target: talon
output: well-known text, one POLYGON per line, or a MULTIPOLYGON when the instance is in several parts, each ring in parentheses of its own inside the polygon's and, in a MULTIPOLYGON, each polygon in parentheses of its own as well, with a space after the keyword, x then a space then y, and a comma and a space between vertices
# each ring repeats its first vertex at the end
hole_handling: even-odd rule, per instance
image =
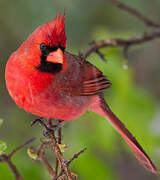
POLYGON ((50 138, 50 131, 46 130, 45 131, 44 129, 43 134, 46 138, 50 138))
POLYGON ((46 124, 40 119, 36 119, 32 121, 31 126, 36 125, 34 124, 38 123, 44 127, 45 127, 46 130, 48 130, 48 128, 46 124))
POLYGON ((50 133, 53 132, 54 132, 54 130, 48 127, 43 131, 43 135, 48 138, 50 138, 50 133))
POLYGON ((57 120, 59 122, 55 125, 53 125, 49 124, 48 128, 53 131, 56 131, 60 129, 61 127, 62 129, 62 127, 66 122, 65 121, 57 120))
POLYGON ((43 131, 43 135, 47 138, 50 138, 50 133, 54 131, 58 130, 64 125, 65 121, 62 121, 58 120, 58 123, 56 125, 52 125, 51 119, 48 120, 48 125, 45 124, 42 120, 42 118, 38 118, 40 119, 36 119, 32 121, 31 126, 36 125, 34 124, 38 123, 46 129, 43 131))

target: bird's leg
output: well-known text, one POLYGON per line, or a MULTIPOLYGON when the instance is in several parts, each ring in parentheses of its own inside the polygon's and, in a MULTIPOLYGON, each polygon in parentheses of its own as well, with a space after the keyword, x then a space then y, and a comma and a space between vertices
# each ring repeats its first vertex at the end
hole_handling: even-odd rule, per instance
POLYGON ((59 122, 55 125, 52 125, 52 123, 53 119, 48 119, 48 128, 54 131, 56 131, 57 129, 57 131, 61 128, 63 127, 66 122, 63 120, 56 120, 59 122))
POLYGON ((60 120, 56 120, 59 122, 55 125, 52 124, 53 119, 47 119, 48 123, 47 125, 44 123, 42 119, 44 118, 38 118, 40 119, 36 119, 32 121, 31 126, 36 125, 34 124, 38 123, 45 128, 44 132, 43 133, 45 137, 49 137, 49 135, 51 132, 52 131, 59 131, 65 123, 65 121, 60 120))
POLYGON ((42 118, 38 118, 40 119, 34 119, 36 120, 32 121, 31 126, 36 125, 34 124, 38 123, 46 129, 43 131, 44 136, 49 138, 50 137, 50 133, 53 131, 55 131, 47 126, 49 125, 46 125, 42 120, 42 118))
POLYGON ((31 126, 32 126, 38 123, 42 126, 46 128, 44 129, 48 129, 48 127, 43 121, 41 117, 38 119, 36 119, 31 122, 31 126))

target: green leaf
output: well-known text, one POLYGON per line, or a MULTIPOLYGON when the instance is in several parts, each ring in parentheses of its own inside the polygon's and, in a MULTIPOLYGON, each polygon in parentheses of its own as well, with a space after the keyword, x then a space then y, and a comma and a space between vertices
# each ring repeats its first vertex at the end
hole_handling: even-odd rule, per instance
POLYGON ((38 156, 34 151, 33 147, 29 147, 27 151, 28 154, 31 159, 36 160, 38 159, 38 156))
POLYGON ((6 151, 7 146, 5 142, 1 141, 0 142, 0 156, 3 152, 4 154, 5 149, 6 151))
POLYGON ((59 144, 59 149, 60 147, 61 152, 65 152, 66 148, 67 150, 67 145, 65 144, 59 144))

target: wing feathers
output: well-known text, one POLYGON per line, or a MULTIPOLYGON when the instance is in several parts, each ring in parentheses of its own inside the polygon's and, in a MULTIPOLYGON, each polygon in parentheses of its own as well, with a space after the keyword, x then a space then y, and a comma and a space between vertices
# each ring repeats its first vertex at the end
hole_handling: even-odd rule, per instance
POLYGON ((84 96, 88 95, 92 95, 97 94, 110 87, 111 86, 111 82, 104 76, 101 73, 101 75, 92 79, 85 81, 84 80, 82 91, 80 95, 84 96))

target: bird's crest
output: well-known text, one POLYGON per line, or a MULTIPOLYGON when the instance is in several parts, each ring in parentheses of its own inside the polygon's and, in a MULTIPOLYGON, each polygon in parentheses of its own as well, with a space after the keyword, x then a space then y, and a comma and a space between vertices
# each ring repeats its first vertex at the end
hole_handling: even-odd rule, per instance
POLYGON ((50 44, 47 44, 54 47, 57 46, 61 46, 65 48, 66 48, 66 42, 65 25, 65 12, 63 16, 62 17, 60 13, 58 13, 58 14, 54 20, 55 21, 48 22, 44 25, 42 27, 42 31, 44 32, 46 33, 44 33, 46 37, 45 38, 46 42, 50 44))

